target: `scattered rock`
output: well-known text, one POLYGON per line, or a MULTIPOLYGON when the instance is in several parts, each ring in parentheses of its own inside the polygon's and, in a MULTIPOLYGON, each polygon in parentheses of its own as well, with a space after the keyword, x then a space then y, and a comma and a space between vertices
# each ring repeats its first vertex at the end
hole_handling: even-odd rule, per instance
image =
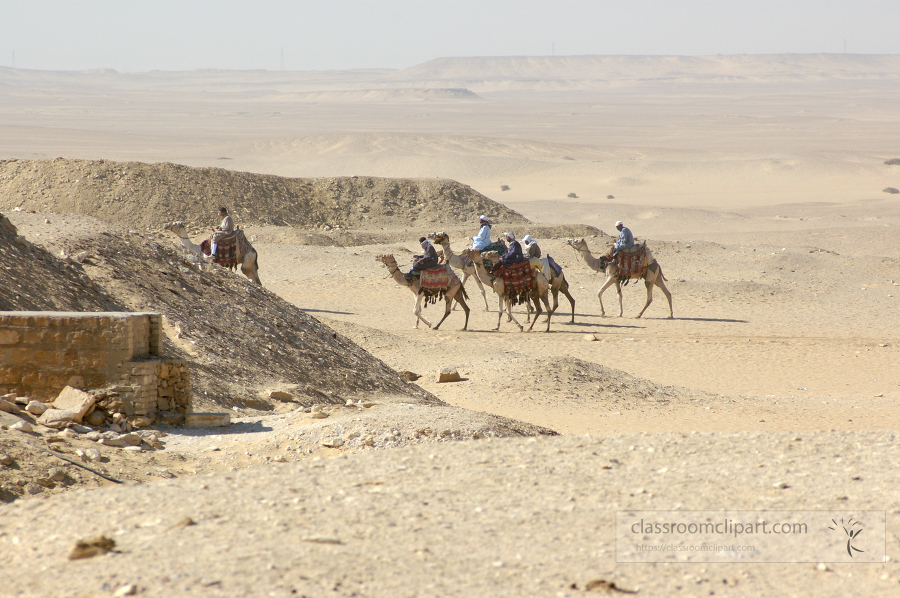
POLYGON ((48 477, 52 480, 56 482, 61 482, 65 481, 68 476, 65 470, 60 468, 51 468, 48 472, 48 477))
POLYGON ((883 192, 890 194, 896 194, 900 193, 900 192, 897 188, 891 187, 887 187, 883 189, 883 192))
POLYGON ((70 560, 89 558, 107 553, 113 549, 116 545, 115 541, 104 536, 99 536, 86 540, 79 540, 67 558, 70 560))
POLYGON ((21 413, 21 409, 14 403, 10 402, 6 400, 0 400, 0 411, 1 411, 17 415, 21 413))
POLYGON ((271 391, 268 396, 272 399, 287 402, 293 402, 294 398, 291 394, 281 391, 271 391))
POLYGON ((131 596, 137 594, 137 586, 133 584, 128 584, 118 588, 114 593, 112 598, 118 598, 126 596, 131 596))
POLYGON ((333 437, 329 438, 325 438, 319 443, 323 446, 331 448, 338 448, 344 444, 343 440, 339 437, 333 437))
POLYGON ((456 368, 449 367, 451 368, 445 368, 441 370, 438 376, 437 382, 440 383, 460 381, 461 378, 456 368))
POLYGON ((15 430, 23 432, 29 433, 33 432, 33 428, 31 424, 25 421, 21 421, 14 424, 9 427, 10 430, 15 430))
POLYGON ((84 451, 85 456, 92 462, 100 462, 102 459, 102 455, 99 450, 90 448, 84 451))
POLYGON ((325 411, 312 411, 310 414, 312 418, 318 419, 322 419, 326 418, 330 415, 329 414, 324 412, 325 411))
POLYGON ((100 409, 96 409, 90 413, 86 416, 85 421, 89 424, 93 426, 99 426, 103 425, 106 420, 106 412, 100 409))
POLYGON ((49 406, 40 401, 32 400, 26 405, 25 410, 33 415, 37 416, 41 415, 49 409, 49 406))
POLYGON ((0 463, 4 466, 11 466, 14 462, 14 461, 9 455, 5 454, 0 454, 0 463))
POLYGON ((409 371, 400 371, 399 374, 403 377, 411 381, 415 381, 419 379, 421 376, 413 372, 409 371))
POLYGON ((598 341, 599 339, 593 334, 586 334, 582 336, 585 341, 598 341))

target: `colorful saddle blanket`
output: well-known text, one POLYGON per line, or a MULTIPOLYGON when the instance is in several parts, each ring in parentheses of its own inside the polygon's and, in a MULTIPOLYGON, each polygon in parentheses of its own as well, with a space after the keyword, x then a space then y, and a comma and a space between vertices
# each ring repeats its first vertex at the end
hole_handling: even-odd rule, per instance
POLYGON ((535 277, 532 271, 531 264, 528 260, 502 267, 502 275, 504 283, 504 292, 511 295, 513 294, 517 295, 523 292, 532 290, 535 285, 535 277))
POLYGON ((646 265, 646 243, 636 247, 632 250, 624 250, 617 253, 615 259, 617 274, 620 278, 626 278, 635 276, 641 273, 646 265))
POLYGON ((436 291, 445 290, 454 286, 459 283, 458 277, 450 269, 449 265, 443 265, 437 268, 422 271, 420 275, 420 284, 421 288, 429 291, 436 291))
MULTIPOLYGON (((239 229, 230 234, 221 236, 217 240, 216 254, 213 258, 214 262, 224 267, 233 268, 237 267, 237 251, 239 242, 239 238, 244 236, 243 230, 239 229)), ((201 243, 201 250, 205 255, 210 255, 211 251, 211 239, 207 239, 201 243)))

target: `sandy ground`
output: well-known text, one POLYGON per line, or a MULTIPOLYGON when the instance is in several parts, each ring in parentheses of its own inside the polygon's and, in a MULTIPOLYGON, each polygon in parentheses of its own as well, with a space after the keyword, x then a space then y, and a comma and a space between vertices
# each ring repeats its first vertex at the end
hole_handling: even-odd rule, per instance
MULTIPOLYGON (((614 289, 604 294, 605 318, 595 295, 603 282, 559 237, 538 241, 563 266, 577 303, 572 325, 564 297, 547 333, 522 333, 504 321, 496 333, 496 298, 488 293, 489 314, 472 279, 467 284, 472 310, 466 333, 461 312, 452 313, 439 331, 413 328, 413 296, 390 279, 374 256, 390 252, 407 265, 423 230, 410 230, 405 244, 328 247, 293 242, 274 227, 248 227, 259 253, 263 285, 344 334, 393 368, 423 374, 420 385, 451 405, 519 419, 567 434, 590 434, 598 459, 625 458, 609 446, 639 444, 632 435, 672 448, 620 477, 595 479, 596 465, 575 438, 541 439, 533 457, 521 440, 417 447, 327 461, 328 475, 309 466, 296 479, 329 487, 307 499, 312 522, 278 524, 281 510, 241 507, 240 532, 191 539, 180 544, 204 555, 220 552, 256 524, 268 534, 299 529, 299 536, 356 535, 370 540, 349 558, 342 547, 306 543, 290 558, 264 541, 255 544, 253 587, 288 594, 288 575, 309 563, 301 591, 317 596, 327 592, 364 595, 491 595, 565 595, 600 577, 645 595, 892 595, 898 582, 893 564, 820 571, 809 565, 694 567, 616 565, 611 557, 610 513, 617 508, 831 508, 888 510, 889 554, 897 556, 897 493, 890 479, 900 418, 900 295, 900 200, 881 189, 900 186, 900 166, 888 166, 900 128, 895 67, 874 57, 880 76, 854 62, 859 81, 826 60, 818 70, 847 76, 815 77, 786 60, 778 78, 735 62, 727 65, 736 78, 703 79, 689 69, 674 77, 661 62, 633 77, 609 74, 607 84, 584 82, 505 83, 461 62, 450 72, 419 71, 282 80, 253 75, 199 74, 181 89, 179 77, 87 77, 79 87, 64 75, 1 72, 0 157, 40 158, 71 157, 169 161, 295 176, 367 175, 454 178, 541 224, 589 224, 610 232, 619 218, 654 250, 673 296, 674 320, 658 288, 643 319, 634 319, 646 300, 643 284, 624 287, 624 317, 620 318, 614 289), (536 482, 524 473, 491 475, 494 492, 471 469, 482 449, 486 460, 517 472, 540 464, 566 469, 560 484, 591 496, 581 517, 553 516, 539 525, 537 512, 562 508, 555 493, 536 493, 525 518, 506 520, 497 513, 536 482), (358 471, 379 471, 404 458, 425 464, 432 456, 464 464, 417 476, 415 491, 381 473, 395 502, 339 509, 319 501, 351 492, 358 471), (467 87, 482 99, 364 100, 326 94, 298 101, 297 93, 385 87, 388 81, 412 87, 467 87), (448 503, 461 528, 452 534, 428 526, 428 542, 417 544, 415 525, 394 536, 390 516, 404 525, 420 515, 417 506, 441 496, 439 482, 458 489, 448 503), (691 461, 698 467, 692 480, 657 482, 653 472, 691 461), (499 507, 489 523, 478 523, 471 513, 481 498, 499 507), (773 487, 786 475, 802 478, 795 493, 773 497, 773 487), (463 382, 437 385, 435 374, 447 365, 459 368, 463 382), (789 465, 781 459, 792 438, 812 439, 789 465), (531 533, 556 538, 534 552, 531 533), (405 575, 411 582, 401 590, 388 579, 405 575), (395 565, 422 556, 422 568, 395 565), (852 465, 825 460, 851 457, 852 465), (767 465, 765 480, 753 468, 767 465)), ((133 499, 129 494, 73 494, 72 531, 64 534, 34 518, 68 506, 65 496, 8 510, 0 516, 36 533, 8 532, 1 545, 4 557, 21 564, 28 554, 56 564, 74 536, 153 523, 129 549, 119 577, 96 584, 73 582, 88 595, 109 595, 127 578, 153 595, 165 595, 165 582, 138 574, 136 553, 173 541, 164 505, 193 503, 202 483, 229 493, 230 478, 156 485, 139 513, 112 512, 102 525, 90 525, 93 505, 133 499)), ((247 590, 232 572, 189 573, 164 555, 151 562, 190 580, 180 591, 239 595, 247 590)), ((245 500, 291 502, 281 488, 272 497, 256 488, 278 483, 282 469, 247 472, 245 500)), ((215 519, 225 511, 215 498, 191 511, 215 519)), ((32 570, 14 587, 24 595, 42 595, 25 587, 48 573, 32 570)), ((477 229, 450 230, 457 251, 477 229)), ((55 591, 67 582, 56 572, 46 583, 55 591)), ((588 238, 596 255, 601 240, 588 238)))

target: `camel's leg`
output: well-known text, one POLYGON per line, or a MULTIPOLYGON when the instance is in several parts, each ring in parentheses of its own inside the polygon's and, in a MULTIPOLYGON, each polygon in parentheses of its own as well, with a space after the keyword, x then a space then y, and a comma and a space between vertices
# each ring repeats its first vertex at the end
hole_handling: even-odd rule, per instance
POLYGON ((524 331, 524 327, 513 317, 512 312, 512 299, 508 298, 506 302, 509 316, 509 319, 519 327, 520 331, 524 331))
MULTIPOLYGON (((529 297, 529 306, 531 301, 535 302, 534 303, 535 309, 535 315, 534 319, 529 327, 528 331, 530 332, 537 321, 542 312, 540 304, 540 299, 536 292, 529 297)), ((548 317, 550 316, 549 309, 549 305, 547 304, 548 313, 548 317)))
POLYGON ((498 294, 500 301, 500 306, 498 310, 498 323, 495 329, 499 331, 502 318, 504 314, 504 307, 503 296, 498 294))
POLYGON ((456 302, 460 304, 463 308, 466 317, 464 326, 462 330, 464 331, 467 330, 468 321, 470 312, 469 308, 462 293, 458 293, 455 297, 456 302))
POLYGON ((462 285, 455 287, 455 291, 452 290, 445 294, 445 312, 443 316, 439 322, 434 326, 433 330, 438 330, 440 326, 450 313, 452 309, 452 305, 454 297, 462 298, 462 294, 460 291, 462 285))
POLYGON ((667 297, 670 309, 670 314, 669 319, 673 318, 672 299, 671 294, 664 284, 660 269, 657 268, 655 272, 651 270, 647 272, 645 282, 647 290, 647 303, 636 318, 640 318, 652 301, 652 288, 654 285, 659 286, 666 296, 667 297))
POLYGON ((421 315, 422 309, 421 304, 424 297, 422 294, 417 297, 416 303, 414 309, 414 313, 417 319, 414 328, 418 329, 418 324, 420 320, 426 324, 430 328, 432 327, 431 323, 421 315))
POLYGON ((530 322, 531 320, 531 315, 532 309, 531 302, 531 298, 529 297, 526 301, 526 310, 527 314, 526 323, 530 322))
MULTIPOLYGON (((601 311, 601 316, 605 316, 605 312, 602 301, 602 296, 606 289, 614 283, 618 286, 616 279, 612 277, 608 277, 605 283, 601 288, 598 293, 598 298, 600 303, 601 311)), ((621 294, 621 290, 619 290, 620 296, 621 294)))
POLYGON ((548 311, 547 326, 545 332, 549 332, 550 328, 550 320, 552 315, 552 311, 550 313, 549 298, 545 295, 540 298, 544 303, 544 304, 548 311))
MULTIPOLYGON (((574 314, 575 316, 575 300, 571 295, 569 291, 569 286, 567 281, 563 280, 563 282, 560 286, 559 290, 566 296, 569 301, 571 305, 571 322, 569 323, 575 324, 574 314)), ((554 295, 554 314, 557 308, 556 301, 556 295, 554 295)))
POLYGON ((485 288, 483 284, 480 280, 477 275, 474 274, 474 267, 471 273, 467 271, 466 272, 467 277, 471 275, 474 276, 474 279, 483 297, 485 305, 485 311, 489 312, 490 311, 485 288))
POLYGON ((261 282, 258 276, 258 255, 255 252, 240 256, 239 260, 241 272, 251 281, 261 286, 261 282))
POLYGON ((647 292, 647 298, 646 303, 644 307, 641 311, 636 317, 636 319, 640 319, 647 308, 652 302, 652 290, 654 285, 654 281, 652 280, 651 276, 647 276, 645 280, 645 285, 647 292))

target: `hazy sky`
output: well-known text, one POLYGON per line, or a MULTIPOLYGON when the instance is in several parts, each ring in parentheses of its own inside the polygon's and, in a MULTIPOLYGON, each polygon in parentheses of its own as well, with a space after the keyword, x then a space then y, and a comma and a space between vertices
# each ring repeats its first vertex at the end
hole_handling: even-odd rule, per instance
POLYGON ((122 71, 217 69, 282 69, 295 70, 409 67, 437 57, 467 56, 623 54, 699 55, 753 53, 842 53, 900 53, 900 0, 523 0, 519 1, 415 0, 328 0, 316 1, 162 0, 0 0, 0 66, 54 70, 112 68, 122 71))

